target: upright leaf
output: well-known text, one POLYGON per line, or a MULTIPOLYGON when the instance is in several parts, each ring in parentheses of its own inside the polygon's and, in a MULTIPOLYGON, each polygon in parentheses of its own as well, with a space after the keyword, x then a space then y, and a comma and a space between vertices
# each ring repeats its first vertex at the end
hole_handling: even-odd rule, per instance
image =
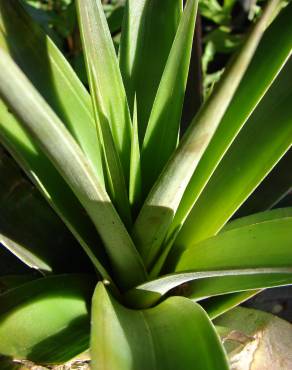
POLYGON ((0 51, 0 93, 21 120, 23 127, 42 149, 71 188, 90 217, 103 241, 106 251, 111 263, 115 276, 119 278, 121 287, 126 289, 146 279, 143 264, 133 243, 107 195, 81 150, 62 123, 17 67, 6 54, 0 51))
POLYGON ((141 166, 140 149, 138 133, 138 123, 137 106, 137 102, 135 98, 135 101, 133 115, 133 125, 132 129, 131 152, 130 173, 129 192, 129 196, 130 204, 132 208, 135 215, 138 210, 140 205, 141 205, 142 191, 142 183, 141 166))
POLYGON ((139 132, 140 144, 142 142, 151 110, 161 78, 177 29, 182 11, 182 0, 168 0, 166 4, 158 0, 127 0, 126 5, 120 47, 120 66, 126 90, 131 111, 133 110, 135 93, 137 97, 139 132))
POLYGON ((193 369, 195 365, 196 370, 227 370, 228 366, 226 358, 218 337, 212 324, 205 312, 199 305, 185 298, 177 297, 170 298, 154 308, 143 310, 131 310, 121 305, 107 293, 103 285, 99 283, 94 294, 92 310, 91 342, 90 346, 93 370, 128 370, 137 369, 141 370, 156 369, 162 370, 193 369))
POLYGON ((271 25, 267 30, 255 53, 254 57, 241 82, 226 112, 223 117, 217 130, 192 177, 184 194, 171 227, 170 234, 182 224, 224 155, 243 126, 252 112, 260 102, 266 92, 285 63, 291 52, 292 44, 292 25, 291 21, 292 13, 292 4, 289 5, 271 25), (286 32, 283 35, 283 26, 286 32), (273 49, 270 45, 274 45, 273 49))
POLYGON ((197 0, 189 0, 181 17, 178 29, 166 63, 153 105, 142 146, 142 168, 144 193, 147 194, 160 173, 163 167, 177 146, 181 118, 184 98, 190 62, 193 37, 198 3, 197 0))
POLYGON ((125 178, 128 179, 129 175, 130 144, 131 132, 131 120, 126 96, 115 50, 102 5, 100 0, 79 0, 76 2, 79 19, 79 23, 86 63, 88 76, 97 125, 102 125, 104 116, 110 125, 115 144, 123 166, 125 178))
POLYGON ((23 8, 19 0, 0 0, 0 46, 8 52, 64 123, 70 132, 79 144, 88 158, 97 174, 101 182, 103 182, 103 173, 101 161, 100 145, 96 133, 90 97, 86 90, 65 58, 53 42, 35 22, 30 17, 23 8))
POLYGON ((246 124, 222 160, 190 213, 179 234, 176 241, 176 245, 189 245, 217 233, 262 180, 272 169, 291 146, 292 138, 292 116, 289 102, 292 98, 292 90, 290 80, 292 68, 292 59, 289 59, 282 71, 246 124))
POLYGON ((243 76, 246 71, 264 32, 272 14, 279 1, 280 0, 271 0, 264 12, 261 18, 257 23, 248 37, 243 47, 230 65, 211 97, 207 101, 194 119, 190 127, 184 136, 178 148, 164 169, 161 175, 151 191, 135 223, 133 235, 140 253, 143 257, 148 267, 152 265, 157 255, 186 188, 198 164, 217 128, 243 76))

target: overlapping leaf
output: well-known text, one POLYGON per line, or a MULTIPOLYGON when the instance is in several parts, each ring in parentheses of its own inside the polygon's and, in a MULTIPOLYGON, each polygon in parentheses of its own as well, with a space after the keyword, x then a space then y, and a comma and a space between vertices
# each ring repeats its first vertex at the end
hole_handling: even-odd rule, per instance
MULTIPOLYGON (((170 229, 169 235, 182 224, 209 180, 227 150, 250 115, 262 98, 269 87, 272 83, 290 55, 292 46, 292 26, 291 22, 292 12, 292 3, 280 15, 267 30, 257 49, 253 59, 237 90, 235 95, 221 121, 217 131, 210 143, 204 155, 201 159, 184 194, 170 229), (286 31, 284 36, 282 31, 284 26, 286 31), (275 48, 270 48, 272 44, 275 48)), ((291 75, 291 71, 286 71, 286 77, 282 77, 282 82, 291 75)), ((264 109, 268 110, 270 105, 266 105, 264 109)), ((286 89, 288 85, 284 81, 286 89)))
POLYGON ((157 369, 164 370, 191 369, 195 366, 197 370, 219 370, 228 369, 227 361, 218 337, 207 315, 199 305, 185 298, 179 297, 170 298, 154 308, 143 310, 131 310, 123 306, 108 294, 103 285, 99 283, 93 296, 91 339, 90 346, 93 370, 106 370, 157 369), (212 350, 212 356, 209 355, 212 350))
POLYGON ((134 226, 134 231, 133 235, 140 252, 146 262, 148 268, 152 265, 158 253, 181 199, 193 173, 204 153, 230 103, 237 88, 248 67, 251 60, 261 39, 272 14, 279 0, 272 0, 269 4, 258 23, 256 24, 236 58, 232 62, 212 95, 207 101, 194 119, 189 129, 182 139, 178 148, 164 169, 161 175, 151 191, 140 213, 134 226))
POLYGON ((138 282, 145 279, 143 264, 124 226, 114 208, 108 196, 79 147, 62 123, 13 62, 7 56, 4 52, 0 51, 0 94, 15 111, 29 135, 35 140, 71 188, 90 217, 102 239, 114 271, 115 275, 119 277, 121 286, 125 288, 133 286, 138 282), (34 115, 29 114, 33 111, 34 115))
POLYGON ((167 60, 152 108, 143 143, 141 156, 142 162, 143 184, 144 193, 147 194, 162 170, 165 164, 177 146, 182 111, 185 92, 190 61, 197 9, 197 0, 189 0, 181 17, 177 32, 167 60))
POLYGON ((131 111, 133 111, 135 94, 137 98, 137 107, 139 127, 139 132, 140 144, 142 142, 149 117, 160 81, 177 29, 182 10, 182 0, 171 0, 167 2, 167 6, 159 0, 150 1, 146 0, 139 1, 133 0, 127 0, 126 5, 120 47, 120 66, 126 90, 131 111))
POLYGON ((179 234, 176 243, 182 246, 191 244, 217 233, 249 195, 278 162, 292 144, 292 118, 290 106, 292 91, 290 80, 292 68, 292 59, 290 58, 273 84, 232 145, 220 163, 206 187, 190 213, 179 234))
POLYGON ((19 0, 10 0, 12 1, 0 0, 0 46, 7 50, 40 93, 54 110, 80 145, 97 174, 101 182, 103 181, 103 173, 100 154, 100 148, 96 133, 90 97, 86 90, 65 58, 53 42, 31 18, 25 12, 19 0))

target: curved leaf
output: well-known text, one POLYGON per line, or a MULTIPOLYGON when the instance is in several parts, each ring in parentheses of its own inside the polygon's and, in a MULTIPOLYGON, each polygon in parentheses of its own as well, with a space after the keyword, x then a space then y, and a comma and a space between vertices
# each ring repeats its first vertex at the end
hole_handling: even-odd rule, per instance
POLYGON ((185 298, 179 297, 170 298, 154 308, 138 311, 128 309, 121 305, 109 295, 103 285, 99 283, 93 296, 91 339, 90 347, 92 362, 92 370, 141 370, 156 369, 162 370, 193 369, 195 365, 196 370, 219 370, 228 369, 226 357, 214 328, 204 310, 197 304, 185 298))
POLYGON ((67 361, 87 349, 89 344, 89 324, 90 320, 88 306, 94 286, 94 280, 85 275, 59 275, 33 281, 12 289, 5 293, 0 295, 0 354, 20 359, 28 359, 40 363, 59 363, 67 361))
POLYGON ((283 267, 291 268, 292 262, 292 235, 291 231, 292 223, 292 217, 288 217, 281 219, 277 219, 256 224, 245 226, 225 232, 196 244, 184 251, 177 259, 175 269, 176 272, 180 271, 220 269, 253 268, 266 267, 264 268, 283 267))
POLYGON ((155 280, 144 283, 129 291, 125 297, 131 307, 140 308, 150 307, 159 301, 164 296, 173 289, 178 288, 173 292, 186 296, 194 301, 198 301, 209 297, 233 292, 278 286, 288 285, 292 284, 292 267, 288 268, 255 268, 244 268, 240 269, 197 271, 172 274, 163 276, 155 280))

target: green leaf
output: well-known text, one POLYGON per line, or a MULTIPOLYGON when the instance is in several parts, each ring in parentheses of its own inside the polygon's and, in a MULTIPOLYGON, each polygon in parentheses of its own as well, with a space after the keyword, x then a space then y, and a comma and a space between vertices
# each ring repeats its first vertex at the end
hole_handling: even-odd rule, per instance
MULTIPOLYGON (((130 142, 131 134, 131 120, 126 96, 115 50, 102 5, 100 0, 79 0, 76 2, 79 19, 79 23, 86 63, 89 82, 92 98, 97 126, 103 125, 104 116, 110 125, 115 144, 123 167, 125 178, 127 180, 129 176, 130 142)), ((103 130, 99 129, 100 133, 103 130)))
POLYGON ((177 238, 176 244, 183 246, 195 243, 217 233, 255 188, 272 169, 289 148, 292 141, 292 115, 289 103, 292 98, 292 91, 290 80, 292 69, 292 59, 290 58, 260 104, 251 116, 222 160, 190 213, 177 238))
POLYGON ((13 156, 41 192, 42 194, 57 213, 81 245, 95 267, 103 277, 110 280, 110 278, 108 274, 101 264, 101 262, 106 266, 107 259, 99 246, 101 243, 94 226, 71 190, 43 152, 29 137, 22 127, 20 122, 12 115, 6 105, 0 99, 0 141, 13 156))
MULTIPOLYGON (((226 112, 223 117, 217 130, 198 166, 191 179, 182 199, 169 232, 169 235, 182 224, 206 185, 220 161, 247 120, 249 116, 256 107, 270 86, 285 63, 291 52, 292 42, 292 25, 291 21, 292 13, 292 6, 288 6, 272 24, 267 30, 255 53, 254 57, 241 82, 226 112), (286 30, 283 36, 283 26, 286 30), (274 45, 273 49, 270 45, 274 45)), ((268 104, 265 108, 269 113, 270 108, 268 104)), ((289 78, 291 71, 284 78, 289 78)), ((284 87, 287 88, 287 82, 284 87)))
POLYGON ((0 353, 7 356, 15 357, 19 359, 28 359, 40 363, 61 363, 66 361, 86 350, 89 344, 89 318, 88 306, 94 286, 94 279, 86 275, 59 275, 40 279, 27 283, 0 295, 0 353))
POLYGON ((289 149, 288 151, 281 159, 278 163, 264 180, 260 184, 240 208, 236 214, 237 217, 240 217, 248 215, 252 213, 259 212, 273 207, 287 195, 292 191, 292 171, 290 171, 292 160, 292 149, 289 149))
POLYGON ((175 288, 174 294, 182 294, 193 300, 198 301, 213 296, 233 292, 263 288, 275 286, 292 285, 292 268, 261 268, 253 267, 251 268, 214 270, 186 272, 171 274, 163 276, 155 280, 146 282, 131 290, 125 296, 127 301, 132 307, 139 308, 143 308, 150 307, 162 299, 161 298, 175 288))
POLYGON ((219 370, 228 369, 226 357, 214 328, 204 310, 197 304, 185 298, 179 297, 173 297, 150 309, 137 311, 126 308, 109 295, 103 285, 99 283, 93 296, 91 339, 90 345, 92 362, 92 370, 107 369, 115 370, 152 369, 169 370, 186 369, 194 369, 194 363, 197 370, 219 370))
POLYGON ((138 132, 137 102, 135 98, 133 117, 132 137, 131 144, 131 152, 130 173, 129 192, 129 196, 130 204, 133 210, 134 214, 136 214, 138 210, 141 203, 142 193, 142 186, 140 154, 140 150, 138 132))
POLYGON ((190 62, 193 37, 198 3, 197 0, 189 0, 181 17, 177 32, 166 63, 153 105, 143 142, 142 151, 143 186, 145 195, 147 194, 171 155, 174 151, 177 145, 184 98, 190 62))
POLYGON ((177 29, 182 11, 182 0, 168 0, 167 5, 159 0, 148 1, 144 0, 139 1, 133 0, 127 0, 126 5, 120 47, 120 66, 126 90, 131 111, 133 110, 135 94, 137 97, 137 103, 140 144, 142 142, 158 87, 168 58, 177 29))
POLYGON ((291 251, 292 239, 291 229, 292 223, 292 217, 285 217, 285 218, 244 226, 224 232, 218 235, 205 240, 191 246, 182 253, 177 259, 175 271, 178 272, 193 270, 202 271, 214 269, 219 269, 224 270, 228 269, 249 268, 278 268, 285 267, 290 268, 292 263, 292 249, 291 251))
POLYGON ((88 267, 89 261, 84 259, 84 255, 78 244, 73 238, 60 220, 37 191, 25 178, 21 173, 12 159, 0 148, 0 243, 27 265, 33 268, 41 270, 44 273, 61 271, 65 272, 80 271, 84 265, 88 267), (66 263, 70 253, 70 264, 66 263))
POLYGON ((213 91, 213 93, 203 106, 192 122, 188 130, 181 141, 178 148, 164 169, 161 175, 151 191, 135 223, 133 236, 139 251, 145 261, 147 268, 151 267, 160 250, 163 241, 186 188, 197 166, 229 105, 240 82, 247 69, 261 39, 272 14, 279 0, 272 0, 269 4, 262 16, 253 29, 242 48, 225 73, 220 82, 213 91))
POLYGON ((84 156, 80 148, 58 118, 21 72, 8 56, 0 50, 0 93, 21 119, 23 127, 42 149, 71 188, 90 217, 96 228, 103 242, 115 275, 119 280, 121 287, 126 288, 132 287, 138 283, 145 280, 145 273, 143 264, 133 243, 112 204, 107 194, 99 182, 89 163, 84 156), (30 112, 35 112, 32 116, 30 112))
POLYGON ((190 283, 187 288, 187 292, 186 296, 191 299, 197 301, 214 296, 251 290, 269 288, 288 285, 292 285, 292 268, 289 272, 281 273, 279 268, 279 272, 276 271, 268 273, 255 273, 257 272, 245 275, 240 275, 216 277, 215 279, 209 278, 190 283))
POLYGON ((95 127, 90 97, 86 90, 69 64, 50 38, 43 31, 30 17, 24 10, 19 0, 12 0, 10 1, 0 0, 0 46, 8 51, 19 66, 53 109, 64 123, 70 132, 81 147, 91 163, 101 182, 103 182, 103 173, 100 152, 100 145, 98 141, 95 127))
POLYGON ((233 308, 238 306, 241 303, 251 298, 260 292, 260 290, 255 290, 253 291, 248 291, 244 292, 227 294, 222 296, 214 297, 205 301, 201 302, 202 305, 212 320, 227 312, 233 308))
POLYGON ((267 221, 271 221, 273 220, 292 217, 292 207, 282 208, 267 211, 261 212, 244 217, 233 220, 227 223, 224 227, 220 232, 230 231, 231 230, 240 228, 240 227, 252 225, 267 221))

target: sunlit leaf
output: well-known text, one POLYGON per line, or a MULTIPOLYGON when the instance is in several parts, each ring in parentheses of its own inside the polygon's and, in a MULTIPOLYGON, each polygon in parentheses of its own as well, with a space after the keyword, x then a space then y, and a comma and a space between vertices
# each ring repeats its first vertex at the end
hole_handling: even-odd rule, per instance
POLYGON ((191 369, 195 365, 197 370, 219 370, 228 369, 226 358, 216 333, 207 315, 199 305, 185 298, 179 297, 170 298, 153 308, 144 310, 132 310, 123 306, 108 294, 101 282, 97 287, 93 297, 91 339, 90 346, 93 370, 105 369, 118 370, 147 369, 176 370, 180 368, 185 369, 191 369), (212 356, 209 355, 212 350, 212 356))

